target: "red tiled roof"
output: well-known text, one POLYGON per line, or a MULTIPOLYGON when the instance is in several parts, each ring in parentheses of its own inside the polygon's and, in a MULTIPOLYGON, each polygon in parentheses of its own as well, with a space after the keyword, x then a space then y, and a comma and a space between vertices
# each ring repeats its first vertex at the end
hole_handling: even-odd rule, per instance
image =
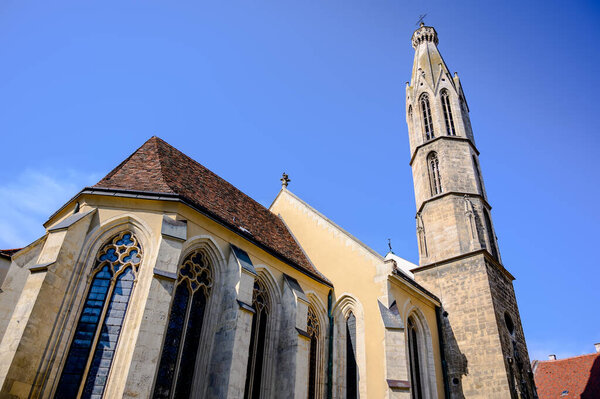
POLYGON ((264 247, 293 265, 322 281, 331 284, 310 262, 281 219, 264 207, 226 181, 158 137, 152 137, 130 156, 93 187, 117 190, 132 190, 172 195, 174 194, 248 239, 264 247))
POLYGON ((23 248, 18 248, 14 249, 8 249, 0 250, 0 255, 2 255, 8 257, 13 257, 11 256, 22 249, 23 248))
POLYGON ((537 361, 534 365, 534 373, 539 399, 556 399, 579 398, 585 399, 600 398, 600 353, 578 356, 559 360, 537 361))

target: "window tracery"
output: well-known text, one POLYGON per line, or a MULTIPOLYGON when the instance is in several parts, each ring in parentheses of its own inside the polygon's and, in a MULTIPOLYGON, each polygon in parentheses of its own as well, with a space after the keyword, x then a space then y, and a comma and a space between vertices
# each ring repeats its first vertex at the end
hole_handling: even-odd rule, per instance
POLYGON ((423 93, 420 98, 420 102, 423 120, 423 124, 425 139, 426 141, 435 138, 434 131, 432 117, 429 99, 427 94, 423 93))
POLYGON ((450 97, 448 91, 444 89, 441 93, 441 99, 446 129, 447 135, 452 136, 456 136, 456 132, 450 102, 450 97))
POLYGON ((244 399, 254 398, 256 399, 260 398, 264 359, 267 330, 267 324, 270 311, 270 300, 265 286, 260 280, 256 280, 254 284, 252 305, 255 310, 255 314, 253 315, 248 362, 245 386, 244 399))
POLYGON ((436 195, 442 193, 442 187, 440 175, 439 164, 439 160, 436 152, 431 152, 427 157, 429 173, 431 190, 431 195, 436 195))
POLYGON ((112 238, 97 254, 89 289, 57 387, 54 398, 90 398, 101 397, 104 391, 125 316, 142 257, 142 249, 136 237, 130 231, 125 231, 112 238))
POLYGON ((315 399, 318 395, 317 389, 318 355, 320 351, 319 344, 320 331, 321 327, 316 313, 312 306, 308 306, 307 323, 307 332, 310 338, 309 359, 309 374, 308 399, 315 399))
POLYGON ((212 270, 208 261, 201 251, 197 250, 186 257, 179 270, 177 282, 161 356, 153 397, 157 399, 180 398, 186 398, 190 397, 196 359, 198 352, 206 308, 213 284, 212 270))

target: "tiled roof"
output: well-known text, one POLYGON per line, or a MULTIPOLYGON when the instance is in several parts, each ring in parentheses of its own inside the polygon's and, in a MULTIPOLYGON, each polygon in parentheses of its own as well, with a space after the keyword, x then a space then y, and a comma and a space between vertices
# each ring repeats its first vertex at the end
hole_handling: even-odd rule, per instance
POLYGON ((280 218, 226 181, 158 137, 152 137, 130 156, 93 187, 115 190, 131 190, 161 194, 176 195, 186 202, 253 242, 263 247, 293 266, 297 267, 327 284, 332 285, 311 263, 280 218))
POLYGON ((600 353, 591 354, 573 357, 559 360, 537 361, 534 362, 534 373, 539 399, 556 399, 579 398, 585 399, 600 398, 600 353))
POLYGON ((17 248, 15 249, 8 249, 0 250, 0 255, 7 257, 13 257, 11 256, 22 249, 23 248, 17 248))

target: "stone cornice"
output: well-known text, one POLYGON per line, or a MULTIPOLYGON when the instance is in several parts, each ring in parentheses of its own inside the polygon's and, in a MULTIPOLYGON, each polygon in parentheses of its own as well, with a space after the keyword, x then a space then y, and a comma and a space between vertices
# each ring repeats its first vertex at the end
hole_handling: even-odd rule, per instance
POLYGON ((440 136, 426 142, 417 146, 414 150, 408 165, 412 166, 415 158, 420 149, 440 140, 450 140, 467 142, 479 157, 480 153, 471 140, 467 138, 458 136, 450 136, 444 135, 446 136, 440 136))
POLYGON ((413 269, 410 271, 415 274, 415 275, 420 272, 428 270, 436 267, 441 266, 460 260, 472 257, 479 255, 483 255, 486 260, 493 266, 494 266, 511 281, 515 281, 515 277, 499 262, 489 253, 487 249, 478 250, 462 254, 446 259, 437 262, 433 262, 413 269))
POLYGON ((417 211, 417 213, 421 213, 423 210, 426 204, 447 196, 454 195, 452 196, 462 197, 466 196, 470 197, 479 198, 489 211, 493 208, 481 194, 474 193, 470 193, 454 191, 449 191, 432 197, 427 199, 422 202, 417 211))

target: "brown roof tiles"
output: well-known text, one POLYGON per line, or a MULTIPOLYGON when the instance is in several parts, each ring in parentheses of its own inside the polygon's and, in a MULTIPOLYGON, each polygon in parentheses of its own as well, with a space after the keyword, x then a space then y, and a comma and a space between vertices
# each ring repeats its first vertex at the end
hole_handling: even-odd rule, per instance
POLYGON ((580 398, 585 399, 600 398, 600 353, 584 355, 559 360, 539 361, 534 361, 534 373, 539 399, 557 399, 580 398))
POLYGON ((115 190, 131 190, 163 194, 174 195, 241 235, 310 275, 330 285, 329 281, 313 266, 280 218, 226 181, 158 137, 152 137, 130 156, 93 187, 115 190))

